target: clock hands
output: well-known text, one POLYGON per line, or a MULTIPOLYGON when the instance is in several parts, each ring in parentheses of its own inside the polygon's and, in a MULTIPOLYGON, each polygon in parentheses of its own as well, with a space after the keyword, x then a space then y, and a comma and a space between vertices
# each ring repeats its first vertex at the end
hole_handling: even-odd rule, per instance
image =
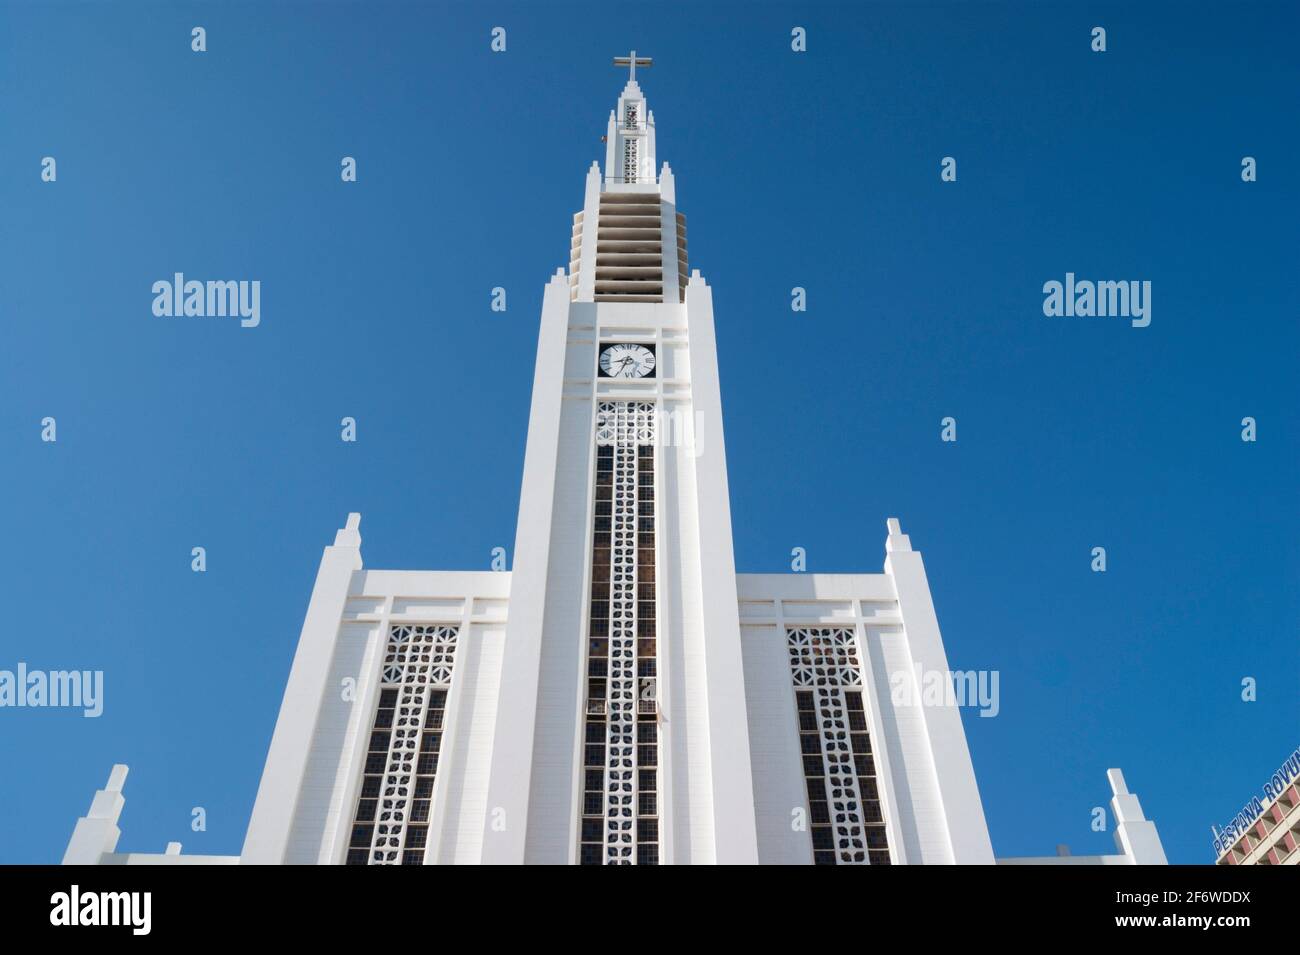
POLYGON ((655 354, 642 346, 613 345, 601 353, 600 366, 603 372, 611 377, 639 378, 648 376, 655 365, 655 354))

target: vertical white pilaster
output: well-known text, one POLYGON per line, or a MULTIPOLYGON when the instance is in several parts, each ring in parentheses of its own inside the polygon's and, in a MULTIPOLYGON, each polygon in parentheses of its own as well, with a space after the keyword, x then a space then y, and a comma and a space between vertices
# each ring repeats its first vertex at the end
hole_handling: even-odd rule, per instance
POLYGON ((1113 794, 1111 805, 1116 824, 1113 836, 1117 848, 1134 865, 1168 865, 1167 859, 1154 823, 1146 819, 1136 795, 1129 792, 1120 768, 1111 768, 1107 773, 1113 794))
MULTIPOLYGON (((461 609, 461 618, 458 624, 457 648, 444 707, 442 737, 432 795, 424 865, 438 864, 440 860, 453 861, 451 853, 445 852, 448 800, 456 781, 463 778, 467 755, 456 746, 460 722, 467 708, 461 700, 467 692, 474 698, 477 688, 472 684, 467 691, 465 685, 469 676, 475 673, 482 664, 481 658, 475 666, 469 663, 470 654, 481 656, 484 634, 471 631, 475 596, 467 592, 461 609)), ((467 732, 464 738, 472 739, 467 732)))
MULTIPOLYGON (((611 179, 617 174, 616 157, 616 150, 619 144, 617 126, 621 121, 616 111, 611 111, 607 127, 606 146, 606 160, 604 168, 605 176, 611 179)), ((618 107, 621 111, 621 100, 618 107)))
MULTIPOLYGON (((959 710, 949 703, 950 692, 942 704, 921 706, 928 741, 936 775, 954 864, 994 864, 994 857, 959 710)), ((901 533, 898 520, 890 518, 888 522, 887 555, 884 569, 893 579, 911 658, 924 674, 942 673, 951 686, 950 672, 921 555, 911 549, 909 537, 901 533)))
POLYGON ((656 141, 654 115, 652 110, 648 110, 648 105, 645 109, 647 130, 646 137, 646 157, 645 168, 647 175, 653 177, 656 169, 656 141))
POLYGON ((347 525, 338 531, 333 545, 325 548, 296 651, 241 854, 241 862, 248 864, 281 864, 283 860, 332 663, 339 627, 354 572, 362 568, 359 514, 348 515, 347 525))
POLYGON ((109 779, 104 789, 97 791, 86 816, 79 818, 62 860, 63 865, 99 865, 103 855, 115 851, 121 833, 117 823, 125 801, 122 791, 129 768, 123 764, 117 764, 112 767, 109 779))
POLYGON ((351 745, 341 755, 332 804, 334 823, 323 835, 317 864, 345 864, 362 781, 363 770, 380 693, 381 669, 387 645, 393 599, 390 595, 383 598, 379 623, 373 626, 359 669, 356 691, 349 718, 351 745))
POLYGON ((699 426, 696 488, 702 589, 710 764, 716 858, 717 864, 756 864, 758 860, 756 826, 741 646, 718 367, 711 290, 696 270, 687 284, 686 298, 693 404, 699 426))
POLYGON ((576 301, 594 302, 594 296, 601 188, 601 173, 598 165, 594 161, 587 173, 584 201, 582 236, 579 263, 579 278, 576 301))
POLYGON ((664 162, 660 177, 662 265, 663 273, 663 302, 673 304, 681 302, 678 266, 678 247, 676 217, 675 180, 669 165, 664 162))
POLYGON ((549 282, 544 293, 516 537, 513 557, 509 616, 506 631, 486 809, 487 821, 499 810, 504 810, 504 828, 499 831, 485 824, 482 861, 488 864, 523 864, 525 854, 537 701, 548 575, 562 401, 562 390, 570 304, 568 286, 561 269, 549 282))

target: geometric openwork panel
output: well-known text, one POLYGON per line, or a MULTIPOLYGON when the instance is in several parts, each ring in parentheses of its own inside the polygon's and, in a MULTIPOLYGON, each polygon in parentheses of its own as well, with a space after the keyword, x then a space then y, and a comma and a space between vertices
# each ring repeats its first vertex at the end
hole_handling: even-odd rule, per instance
MULTIPOLYGON (((623 142, 624 151, 623 162, 624 183, 639 183, 639 136, 625 136, 623 142)), ((637 130, 639 126, 639 102, 630 102, 625 105, 624 125, 627 130, 637 130)))
POLYGON ((624 141, 624 183, 636 183, 638 179, 637 169, 639 161, 638 146, 639 140, 634 137, 627 137, 624 141))
POLYGON ((433 787, 441 745, 446 701, 454 667, 458 628, 451 625, 391 625, 380 674, 379 701, 363 770, 362 783, 347 855, 347 864, 422 864, 427 841, 433 787))
POLYGON ((800 743, 809 804, 814 859, 817 864, 889 864, 889 852, 862 696, 862 675, 853 628, 788 628, 786 638, 800 727, 800 743))
POLYGON ((655 536, 654 462, 655 408, 653 402, 601 402, 597 408, 592 568, 583 767, 584 783, 579 852, 581 864, 658 864, 658 740, 656 675, 655 536))

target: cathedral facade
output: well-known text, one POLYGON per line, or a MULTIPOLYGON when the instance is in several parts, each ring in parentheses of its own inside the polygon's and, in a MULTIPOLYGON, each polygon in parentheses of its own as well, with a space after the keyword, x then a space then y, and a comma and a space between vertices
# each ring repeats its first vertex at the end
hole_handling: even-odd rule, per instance
MULTIPOLYGON (((322 557, 240 857, 128 856, 115 850, 124 766, 79 824, 65 861, 168 861, 323 864, 993 864, 994 855, 958 706, 949 692, 931 700, 919 684, 930 675, 952 680, 922 558, 894 518, 887 521, 880 574, 739 574, 735 564, 712 290, 700 272, 691 269, 672 168, 657 161, 654 119, 635 75, 649 63, 633 54, 620 60, 631 72, 608 122, 605 160, 587 172, 583 207, 573 218, 570 258, 544 288, 512 570, 455 572, 374 570, 363 563, 359 515, 350 515, 322 557)), ((1147 861, 1155 828, 1130 807, 1121 861, 1147 861)))

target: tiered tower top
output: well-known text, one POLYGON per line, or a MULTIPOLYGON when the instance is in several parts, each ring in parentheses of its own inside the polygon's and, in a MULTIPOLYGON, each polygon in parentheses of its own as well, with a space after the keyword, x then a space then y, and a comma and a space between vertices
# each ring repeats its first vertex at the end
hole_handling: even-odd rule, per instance
POLYGON ((636 80, 636 67, 648 68, 654 63, 650 58, 638 57, 634 49, 628 57, 614 57, 614 66, 629 68, 629 78, 619 98, 616 110, 611 112, 606 139, 605 187, 635 187, 627 191, 638 191, 637 186, 656 186, 654 117, 636 80))

